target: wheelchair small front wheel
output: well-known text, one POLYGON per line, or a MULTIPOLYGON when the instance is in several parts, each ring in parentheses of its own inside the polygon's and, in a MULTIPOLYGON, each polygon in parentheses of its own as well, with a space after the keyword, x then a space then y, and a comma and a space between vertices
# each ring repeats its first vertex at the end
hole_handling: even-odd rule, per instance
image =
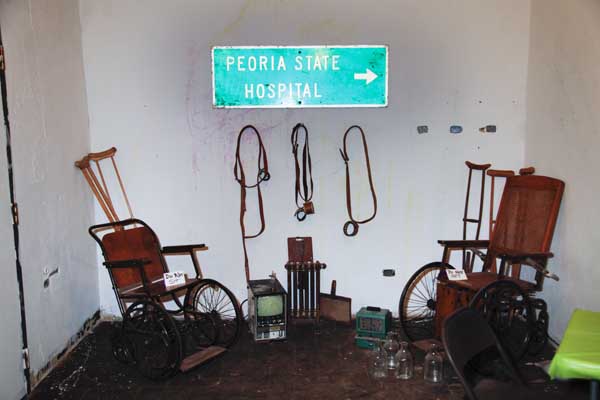
POLYGON ((470 301, 469 307, 478 310, 486 319, 495 332, 501 342, 514 361, 519 361, 525 354, 536 331, 536 320, 530 298, 526 292, 517 284, 509 280, 498 280, 480 289, 470 301))
POLYGON ((182 358, 182 342, 174 320, 161 305, 149 300, 142 300, 132 304, 126 311, 123 321, 123 333, 132 345, 136 366, 143 376, 153 380, 161 380, 172 376, 178 371, 182 358))

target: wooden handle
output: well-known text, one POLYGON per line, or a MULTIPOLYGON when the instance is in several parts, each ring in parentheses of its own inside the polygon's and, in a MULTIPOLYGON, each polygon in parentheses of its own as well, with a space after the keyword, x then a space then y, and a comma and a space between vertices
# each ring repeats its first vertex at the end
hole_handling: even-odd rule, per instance
POLYGON ((484 171, 491 167, 491 164, 476 164, 469 161, 465 161, 465 163, 469 169, 479 170, 483 170, 484 171))
POLYGON ((524 168, 521 168, 519 171, 519 175, 533 175, 535 172, 535 168, 533 167, 528 167, 524 168))
POLYGON ((104 151, 93 153, 89 153, 87 156, 90 160, 97 161, 114 156, 117 150, 116 147, 112 147, 109 149, 104 151))
POLYGON ((336 280, 332 280, 331 287, 331 295, 334 296, 336 295, 336 288, 337 284, 336 280))
POLYGON ((83 170, 84 169, 89 168, 89 158, 86 154, 81 160, 75 161, 75 163, 74 163, 76 167, 83 170))
POLYGON ((114 156, 117 150, 115 147, 111 147, 110 149, 100 152, 86 154, 82 159, 75 162, 75 166, 80 169, 84 169, 89 168, 89 164, 90 160, 95 161, 100 161, 100 160, 114 156))
POLYGON ((516 175, 515 174, 514 171, 510 170, 488 170, 487 173, 487 175, 495 177, 505 177, 505 178, 516 175))

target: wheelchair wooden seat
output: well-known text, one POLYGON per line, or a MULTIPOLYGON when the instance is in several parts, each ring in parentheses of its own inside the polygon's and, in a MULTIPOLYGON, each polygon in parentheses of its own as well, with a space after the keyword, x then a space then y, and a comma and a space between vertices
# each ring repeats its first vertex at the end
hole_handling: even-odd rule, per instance
POLYGON ((209 249, 203 244, 162 247, 155 232, 144 222, 137 218, 91 226, 88 231, 101 248, 112 285, 123 319, 120 328, 113 338, 112 348, 115 358, 122 362, 135 364, 143 375, 153 379, 167 378, 179 370, 186 371, 220 354, 235 343, 239 334, 242 320, 239 306, 235 297, 225 286, 211 279, 204 279, 195 252, 209 249), (171 255, 190 255, 195 272, 195 277, 186 277, 185 283, 166 287, 163 274, 170 271, 164 258, 171 255))
POLYGON ((524 340, 513 353, 518 359, 530 344, 538 350, 545 345, 548 320, 545 303, 540 299, 530 299, 534 293, 542 290, 545 278, 559 279, 547 270, 547 261, 554 255, 549 251, 564 189, 564 183, 558 179, 533 175, 507 176, 491 240, 442 240, 438 241, 444 248, 441 262, 426 264, 411 277, 402 294, 399 309, 403 330, 410 340, 428 339, 440 336, 442 324, 446 316, 457 308, 469 305, 480 309, 484 312, 504 312, 508 317, 513 310, 520 314, 519 319, 525 321, 527 333, 524 340), (468 250, 483 260, 482 272, 467 272, 467 281, 449 281, 445 270, 454 269, 449 263, 450 252, 459 249, 468 250), (497 260, 501 261, 498 272, 494 272, 497 260), (513 307, 511 312, 506 307, 513 307))
POLYGON ((457 288, 461 288, 475 293, 491 283, 500 279, 510 281, 516 284, 523 290, 530 293, 535 291, 535 284, 531 282, 510 276, 499 276, 496 272, 482 271, 484 272, 467 273, 468 280, 464 281, 449 281, 446 279, 442 278, 443 282, 457 288))

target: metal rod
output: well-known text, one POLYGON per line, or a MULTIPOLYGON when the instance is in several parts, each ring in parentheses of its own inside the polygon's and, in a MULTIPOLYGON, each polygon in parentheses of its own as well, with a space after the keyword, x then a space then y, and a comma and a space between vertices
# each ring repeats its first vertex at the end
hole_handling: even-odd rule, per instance
POLYGON ((292 272, 289 264, 290 263, 286 264, 287 276, 287 295, 286 293, 287 300, 287 304, 288 316, 291 315, 291 308, 292 302, 291 304, 292 283, 292 272))

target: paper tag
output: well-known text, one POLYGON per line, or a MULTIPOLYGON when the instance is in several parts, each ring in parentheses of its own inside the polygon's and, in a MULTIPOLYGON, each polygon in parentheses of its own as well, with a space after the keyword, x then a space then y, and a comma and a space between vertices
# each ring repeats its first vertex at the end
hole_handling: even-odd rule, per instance
POLYGON ((187 283, 186 282, 186 278, 184 272, 180 271, 171 271, 173 272, 168 272, 163 274, 165 286, 167 287, 179 285, 187 283))
POLYGON ((454 270, 448 269, 445 271, 449 280, 454 281, 466 280, 468 279, 464 270, 460 269, 458 270, 454 270))

